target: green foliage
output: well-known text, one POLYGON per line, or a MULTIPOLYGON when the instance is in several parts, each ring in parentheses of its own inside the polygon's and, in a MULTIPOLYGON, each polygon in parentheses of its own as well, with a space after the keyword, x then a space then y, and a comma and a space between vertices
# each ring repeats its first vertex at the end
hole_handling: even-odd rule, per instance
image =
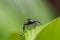
POLYGON ((40 33, 36 36, 35 40, 60 40, 60 17, 56 19, 51 22, 47 25, 45 26, 47 27, 43 28, 44 29, 40 31, 42 32, 38 32, 40 33))
MULTIPOLYGON (((44 35, 41 33, 40 34, 40 30, 42 32, 41 30, 43 29, 44 30, 43 28, 46 26, 43 26, 43 27, 39 25, 38 27, 37 25, 35 29, 28 30, 26 33, 24 33, 25 36, 24 37, 20 36, 20 32, 22 32, 22 29, 23 25, 25 22, 27 18, 31 18, 35 20, 37 20, 41 22, 43 23, 41 24, 44 24, 48 22, 54 18, 55 18, 53 14, 53 11, 52 13, 50 9, 46 7, 47 5, 45 5, 45 3, 39 0, 39 3, 37 0, 37 2, 30 0, 32 1, 23 0, 25 1, 19 0, 0 0, 0 40, 26 40, 24 39, 28 40, 32 40, 39 39, 40 35, 44 35), (22 1, 22 2, 21 3, 21 1, 22 1), (38 5, 37 6, 37 4, 38 4, 38 5), (17 33, 17 31, 18 31, 18 32, 17 33), (39 35, 39 36, 38 37, 38 35, 39 35)), ((50 5, 48 5, 48 6, 49 6, 50 5)), ((46 28, 46 30, 47 30, 47 29, 46 28)), ((58 32, 58 31, 57 30, 57 32, 58 32)))
POLYGON ((52 21, 46 25, 40 26, 41 25, 36 26, 36 28, 35 29, 27 30, 24 34, 24 36, 19 36, 21 35, 20 32, 15 32, 10 34, 9 39, 10 40, 60 40, 59 36, 60 38, 60 17, 52 21))
POLYGON ((19 36, 21 35, 20 32, 13 32, 15 33, 11 33, 8 39, 9 40, 25 40, 25 37, 23 36, 19 36))

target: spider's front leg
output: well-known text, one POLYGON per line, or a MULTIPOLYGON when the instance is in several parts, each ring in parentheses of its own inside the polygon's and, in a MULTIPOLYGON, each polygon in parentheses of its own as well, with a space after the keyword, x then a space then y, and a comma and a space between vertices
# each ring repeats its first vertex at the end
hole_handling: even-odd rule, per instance
POLYGON ((41 24, 42 26, 42 23, 38 21, 35 21, 41 24))

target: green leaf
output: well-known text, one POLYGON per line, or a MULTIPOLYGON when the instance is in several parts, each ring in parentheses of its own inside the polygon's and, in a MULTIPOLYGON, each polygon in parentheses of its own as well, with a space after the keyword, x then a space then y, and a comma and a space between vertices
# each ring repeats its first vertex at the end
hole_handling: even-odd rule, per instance
POLYGON ((60 17, 56 19, 49 23, 47 23, 49 24, 45 26, 38 34, 35 39, 36 40, 60 40, 60 17))
POLYGON ((60 40, 60 17, 50 22, 45 25, 41 26, 40 25, 38 26, 35 27, 37 28, 29 30, 23 34, 25 34, 25 39, 28 40, 60 40))
POLYGON ((19 32, 12 32, 14 33, 10 33, 10 35, 8 39, 9 40, 25 40, 25 37, 23 36, 19 36, 22 34, 19 32))

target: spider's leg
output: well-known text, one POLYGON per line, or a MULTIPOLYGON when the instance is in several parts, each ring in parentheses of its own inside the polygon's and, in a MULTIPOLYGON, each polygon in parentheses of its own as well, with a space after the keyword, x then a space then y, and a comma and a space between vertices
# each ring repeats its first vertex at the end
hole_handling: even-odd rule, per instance
POLYGON ((41 24, 42 26, 42 23, 38 21, 35 21, 41 24))
POLYGON ((23 33, 25 30, 25 23, 23 27, 23 33))
POLYGON ((25 34, 23 33, 22 32, 20 36, 23 36, 25 34))

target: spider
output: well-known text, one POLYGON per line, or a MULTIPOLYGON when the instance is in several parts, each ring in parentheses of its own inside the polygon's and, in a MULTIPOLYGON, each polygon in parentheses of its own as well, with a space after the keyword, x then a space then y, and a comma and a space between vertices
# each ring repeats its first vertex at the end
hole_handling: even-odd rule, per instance
POLYGON ((23 33, 25 31, 25 27, 27 27, 29 25, 33 25, 34 29, 37 24, 37 22, 41 24, 42 23, 38 21, 34 21, 30 18, 28 19, 27 20, 27 24, 26 22, 23 26, 23 33))

